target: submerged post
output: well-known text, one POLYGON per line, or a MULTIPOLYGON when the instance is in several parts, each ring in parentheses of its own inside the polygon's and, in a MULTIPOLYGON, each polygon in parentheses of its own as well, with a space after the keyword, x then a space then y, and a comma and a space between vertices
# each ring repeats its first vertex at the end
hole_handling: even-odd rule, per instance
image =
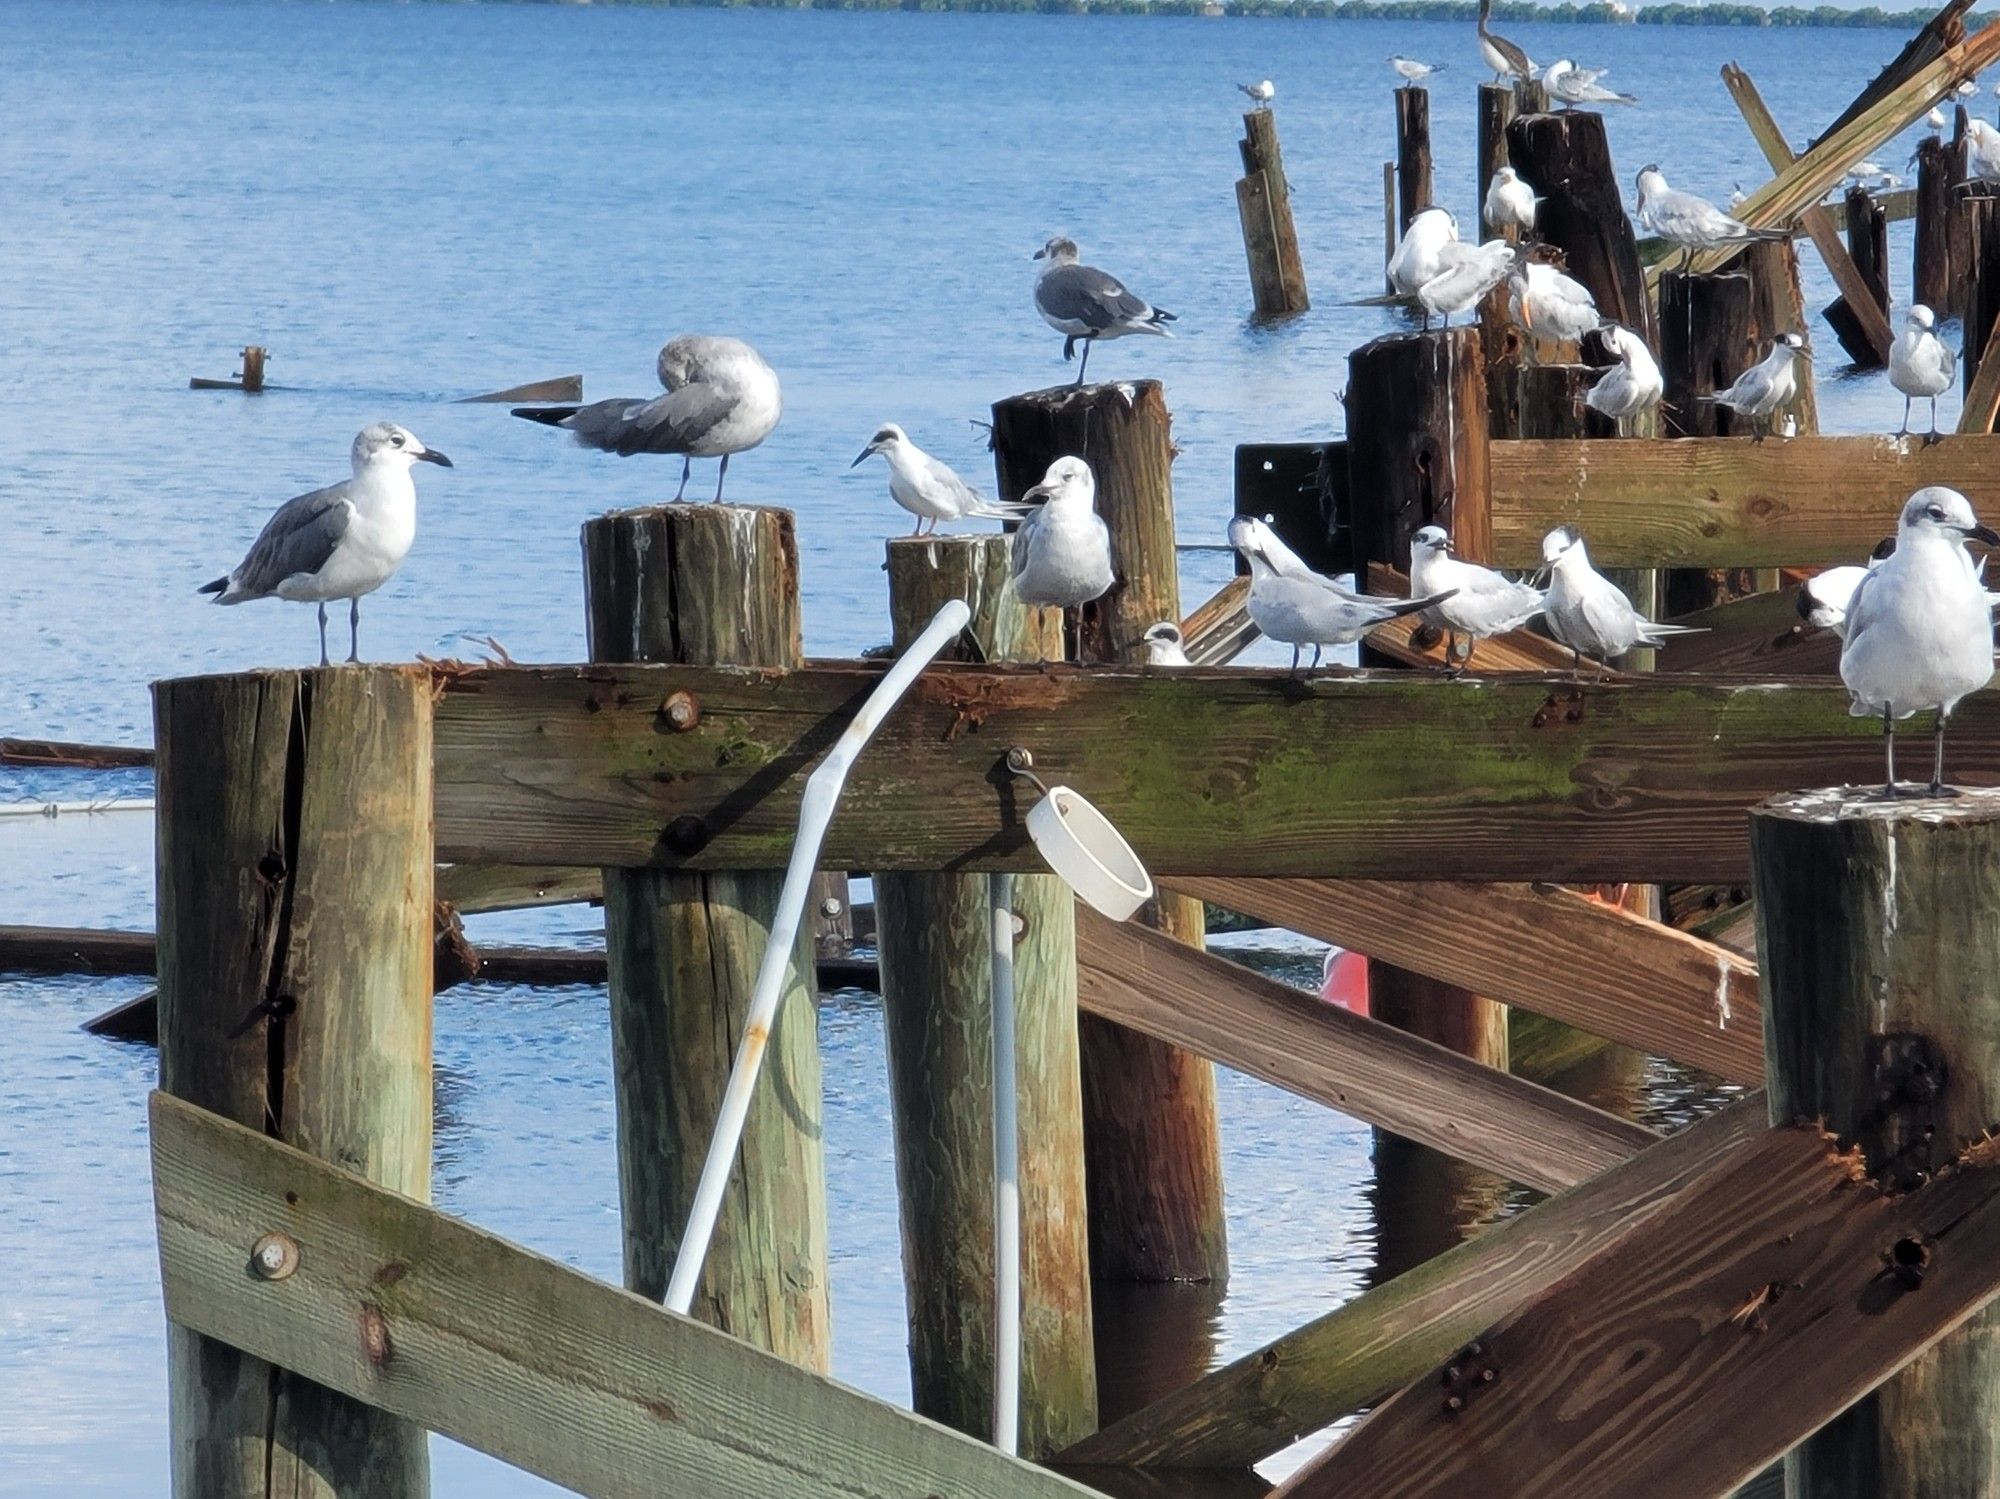
MULTIPOLYGON (((1208 1060, 1087 1014, 1081 1024, 1092 1269, 1101 1278, 1155 1281, 1220 1279, 1228 1273, 1214 1071, 1208 1060)), ((1059 455, 1081 455, 1096 475, 1098 510, 1110 530, 1117 581, 1107 595, 1080 610, 1078 659, 1101 662, 1129 661, 1152 623, 1180 619, 1171 476, 1171 422, 1159 382, 1143 381, 1031 392, 996 403, 993 409, 996 468, 1002 498, 1018 499, 1059 455)), ((1204 921, 1201 902, 1162 893, 1141 918, 1191 945, 1203 945, 1204 921)))
MULTIPOLYGON (((431 681, 423 671, 389 667, 342 667, 166 680, 155 685, 159 1033, 161 1089, 418 1199, 429 1199, 432 1137, 431 1019, 433 874, 431 681)), ((214 1341, 169 1325, 169 1366, 173 1490, 180 1499, 266 1499, 276 1480, 289 1493, 339 1499, 429 1493, 427 1434, 421 1429, 214 1341)), ((356 1309, 362 1340, 386 1378, 393 1378, 397 1317, 392 1295, 356 1309)))
POLYGON ((1246 174, 1235 184, 1256 313, 1260 317, 1277 317, 1306 310, 1310 307, 1274 116, 1269 108, 1260 108, 1244 114, 1245 139, 1238 143, 1246 174))
MULTIPOLYGON (((883 1004, 896 1149, 914 1408, 921 1414, 990 1440, 994 1365, 994 1120, 989 889, 996 875, 887 872, 874 875, 883 1004)), ((1034 1458, 1058 1451, 1096 1429, 1096 1411, 1077 1010, 1073 899, 1056 875, 1014 877, 1016 1008, 1023 1327, 1019 1451, 1034 1458)), ((962 598, 972 607, 973 650, 946 653, 946 659, 1034 661, 1062 658, 1061 613, 1022 605, 1009 585, 1011 538, 990 535, 895 538, 887 547, 895 649, 903 651, 947 599, 962 598)))
MULTIPOLYGON (((1751 838, 1764 1008, 1767 1080, 1773 1124, 1815 1119, 1860 1149, 1868 1176, 1890 1191, 1915 1186, 2000 1122, 2000 791, 1885 803, 1864 790, 1839 788, 1774 797, 1752 813, 1751 838)), ((1788 1459, 1790 1492, 1818 1499, 1909 1499, 2000 1491, 2000 1311, 1990 1307, 1794 1451, 1788 1459)), ((1931 1247, 1905 1240, 1883 1247, 1885 1271, 1920 1285, 1931 1247)))
MULTIPOLYGON (((642 869, 603 872, 626 1285, 657 1300, 665 1294, 784 882, 781 871, 687 873, 642 869)), ((705 504, 670 505, 600 516, 582 528, 592 661, 792 667, 802 659, 796 545, 790 511, 705 504)), ((821 1081, 811 929, 802 922, 783 999, 693 1315, 805 1367, 824 1371, 828 1365, 827 1252, 821 1081)), ((700 704, 660 705, 662 733, 699 718, 700 704)))

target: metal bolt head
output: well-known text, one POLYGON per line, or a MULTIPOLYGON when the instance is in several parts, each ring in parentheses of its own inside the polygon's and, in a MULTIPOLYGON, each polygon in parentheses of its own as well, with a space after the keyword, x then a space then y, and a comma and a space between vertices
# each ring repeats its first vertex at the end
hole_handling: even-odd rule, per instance
POLYGON ((662 702, 659 713, 675 732, 686 732, 696 727, 700 723, 701 711, 697 699, 690 693, 684 690, 676 690, 662 702))
POLYGON ((822 900, 820 907, 820 913, 824 918, 831 919, 836 918, 842 913, 843 903, 836 897, 829 896, 822 900))
POLYGON ((250 1267, 259 1278, 268 1281, 278 1281, 289 1277, 298 1267, 300 1256, 299 1247, 295 1240, 283 1233, 271 1232, 263 1235, 252 1245, 250 1267))

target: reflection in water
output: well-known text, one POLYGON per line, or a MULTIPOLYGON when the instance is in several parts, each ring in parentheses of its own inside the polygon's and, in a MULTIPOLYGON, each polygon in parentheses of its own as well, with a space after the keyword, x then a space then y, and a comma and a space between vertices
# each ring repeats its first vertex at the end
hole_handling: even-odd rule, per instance
POLYGON ((1215 1282, 1147 1284, 1098 1281, 1092 1287, 1095 1348, 1097 1353, 1100 1424, 1108 1424, 1188 1384, 1207 1372, 1213 1363, 1225 1287, 1215 1282))
POLYGON ((1511 1207, 1509 1185, 1498 1177, 1386 1132, 1376 1131, 1373 1159, 1375 1171, 1366 1193, 1375 1217, 1377 1253, 1368 1284, 1380 1285, 1463 1242, 1511 1207))

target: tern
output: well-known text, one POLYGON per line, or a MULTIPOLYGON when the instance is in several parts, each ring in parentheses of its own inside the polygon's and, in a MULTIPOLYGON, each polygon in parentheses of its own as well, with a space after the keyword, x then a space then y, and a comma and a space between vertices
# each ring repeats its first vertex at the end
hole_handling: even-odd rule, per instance
POLYGON ((1683 250, 1683 268, 1691 263, 1695 252, 1768 240, 1788 240, 1789 230, 1752 228, 1698 195, 1671 188, 1657 164, 1647 164, 1637 176, 1638 204, 1635 216, 1640 226, 1683 250))
POLYGON ((1585 405, 1616 422, 1622 435, 1626 420, 1653 408, 1661 401, 1664 390, 1663 375, 1647 344, 1638 334, 1612 321, 1600 327, 1600 338, 1620 362, 1610 367, 1583 396, 1585 405))
POLYGON ((1601 668, 1638 646, 1659 647, 1671 636, 1701 631, 1647 620, 1622 591, 1592 568, 1582 536, 1570 527, 1559 527, 1546 534, 1543 543, 1544 564, 1550 575, 1544 612, 1554 638, 1572 650, 1578 674, 1586 654, 1601 668))
POLYGON ((1811 355, 1801 334, 1787 331, 1776 340, 1769 356, 1743 373, 1727 388, 1709 395, 1696 395, 1697 402, 1718 405, 1750 420, 1754 437, 1760 441, 1771 431, 1774 414, 1797 398, 1797 360, 1810 360, 1811 355))
POLYGON ((1542 200, 1511 165, 1503 165, 1496 170, 1488 185, 1483 204, 1485 220, 1490 231, 1497 234, 1511 228, 1519 238, 1533 234, 1538 206, 1542 200))
POLYGON ((912 535, 923 535, 926 519, 934 533, 939 522, 975 517, 995 519, 1019 518, 1024 512, 1022 507, 995 503, 973 489, 954 470, 916 445, 896 423, 883 423, 850 466, 854 468, 878 453, 885 457, 890 470, 889 491, 893 500, 919 519, 912 535))
POLYGON ((1521 628, 1545 609, 1545 596, 1540 589, 1509 579, 1495 570, 1450 556, 1446 531, 1433 524, 1420 529, 1412 535, 1410 577, 1411 593, 1444 598, 1425 612, 1425 620, 1447 630, 1446 664, 1456 666, 1458 636, 1467 637, 1464 667, 1469 669, 1478 641, 1521 628))
POLYGON ((1324 646, 1352 643, 1384 621, 1428 609, 1450 597, 1448 593, 1403 600, 1358 595, 1306 568, 1289 549, 1282 546, 1266 524, 1249 516, 1236 516, 1229 525, 1229 540, 1250 566, 1252 584, 1246 612, 1264 634, 1293 648, 1292 672, 1297 672, 1304 647, 1313 647, 1312 669, 1318 668, 1324 646))

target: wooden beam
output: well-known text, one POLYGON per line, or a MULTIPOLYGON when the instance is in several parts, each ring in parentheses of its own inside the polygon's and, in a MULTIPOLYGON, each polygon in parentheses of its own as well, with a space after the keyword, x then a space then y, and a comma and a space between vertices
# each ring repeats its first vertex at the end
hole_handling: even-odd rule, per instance
POLYGON ((1706 1069, 1731 1082, 1754 1085, 1763 1079, 1759 977, 1755 964, 1715 944, 1569 890, 1546 885, 1236 879, 1177 877, 1175 887, 1220 906, 1468 988, 1627 1045, 1706 1069))
POLYGON ((1245 576, 1234 578, 1182 620, 1183 651, 1194 664, 1202 666, 1225 666, 1261 637, 1261 632, 1248 616, 1249 578, 1245 576))
POLYGON ((2000 487, 2000 445, 1977 438, 1949 437, 1928 447, 1918 438, 1805 436, 1760 442, 1739 438, 1684 439, 1670 442, 1496 441, 1489 451, 1494 566, 1538 567, 1542 537, 1557 524, 1578 525, 1589 540, 1593 561, 1603 566, 1815 566, 1861 561, 1892 530, 1902 499, 1926 484, 1946 484, 1975 495, 2000 487))
POLYGON ((1656 653, 1657 671, 1768 680, 1774 677, 1836 677, 1842 640, 1834 631, 1810 627, 1798 613, 1799 589, 1795 586, 1751 595, 1675 618, 1675 623, 1701 629, 1706 633, 1674 636, 1656 653))
POLYGON ((1482 1234, 1108 1427, 1064 1453, 1064 1461, 1227 1469, 1257 1462, 1361 1407, 1372 1405, 1433 1367, 1455 1348, 1570 1273, 1606 1243, 1634 1230, 1709 1166, 1765 1129, 1765 1103, 1760 1092, 1698 1122, 1572 1190, 1485 1229, 1482 1234))
POLYGON ((603 896, 602 871, 571 866, 530 867, 493 864, 450 864, 437 869, 436 897, 465 915, 501 910, 522 909, 581 902, 601 904, 603 896))
POLYGON ((2000 331, 2000 320, 1996 320, 1987 337, 1981 359, 1965 395, 1957 430, 1960 434, 1985 436, 1993 431, 1996 419, 2000 419, 2000 347, 1996 347, 1993 336, 2000 331))
MULTIPOLYGON (((924 673, 854 768, 824 849, 827 867, 1040 869, 1022 823, 1033 792, 997 768, 1010 745, 1029 747, 1045 780, 1073 785, 1118 824, 1155 873, 1405 879, 1730 882, 1747 877, 1746 808, 1775 791, 1879 776, 1879 724, 1849 716, 1847 693, 1832 684, 1716 684, 1688 678, 1599 684, 1519 677, 1389 681, 1343 672, 1295 678, 1279 671, 940 667, 924 673)), ((437 846, 444 859, 712 868, 767 866, 791 848, 804 778, 880 674, 857 662, 780 671, 640 665, 492 669, 451 677, 438 707, 437 846), (677 733, 659 710, 677 692, 698 711, 698 723, 677 733)), ((2000 693, 1975 693, 1953 719, 1953 770, 1966 785, 2000 780, 2000 693)))
POLYGON ((846 1499, 906 1499, 913 1494, 1005 1494, 1010 1499, 1086 1499, 1093 1491, 773 1357, 742 1342, 158 1092, 151 1099, 153 1167, 164 1298, 169 1319, 587 1495, 728 1494, 746 1499, 795 1499, 803 1493, 838 1493, 846 1499), (297 1244, 297 1269, 280 1280, 246 1273, 252 1244, 275 1231, 297 1244))
POLYGON ((1633 1499, 1708 1499, 1731 1491, 1903 1366, 2000 1292, 2000 1142, 1981 1143, 1955 1168, 1911 1192, 1892 1195, 1856 1178, 1865 1166, 1816 1127, 1779 1127, 1733 1150, 1635 1233, 1624 1236, 1380 1407, 1344 1440, 1277 1490, 1286 1499, 1405 1499, 1463 1494, 1471 1483, 1495 1499, 1618 1494, 1633 1499))
POLYGON ((1566 1189, 1625 1159, 1657 1137, 1652 1130, 1469 1060, 1442 1046, 1348 1011, 1223 959, 1137 927, 1112 923, 1078 906, 1078 1002, 1087 1010, 1542 1191, 1566 1189))
POLYGON ((152 748, 133 746, 106 746, 31 739, 0 737, 0 766, 19 767, 55 767, 99 770, 153 767, 155 757, 152 748))

